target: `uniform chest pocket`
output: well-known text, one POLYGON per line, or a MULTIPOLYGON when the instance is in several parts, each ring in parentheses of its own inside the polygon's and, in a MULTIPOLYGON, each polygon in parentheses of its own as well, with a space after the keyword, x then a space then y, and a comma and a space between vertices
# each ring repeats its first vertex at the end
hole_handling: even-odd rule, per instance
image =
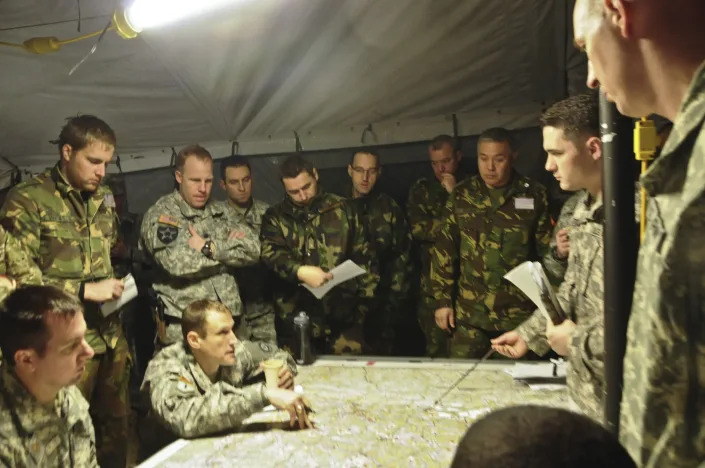
POLYGON ((493 222, 492 234, 493 238, 497 240, 503 258, 515 265, 527 259, 531 251, 531 238, 533 234, 535 218, 535 214, 534 210, 513 210, 509 212, 499 211, 492 216, 493 222))
POLYGON ((478 245, 480 241, 480 234, 484 228, 485 224, 484 216, 483 212, 465 208, 461 209, 457 209, 455 215, 461 241, 461 248, 469 248, 474 250, 478 245))
POLYGON ((82 271, 85 258, 85 240, 87 236, 88 227, 77 224, 76 220, 56 217, 43 218, 40 224, 40 256, 38 262, 42 271, 55 270, 60 270, 67 273, 71 270, 82 271))

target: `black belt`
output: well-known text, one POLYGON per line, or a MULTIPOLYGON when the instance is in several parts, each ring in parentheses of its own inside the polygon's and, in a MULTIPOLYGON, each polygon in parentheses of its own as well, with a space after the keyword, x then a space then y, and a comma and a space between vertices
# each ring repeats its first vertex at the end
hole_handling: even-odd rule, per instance
POLYGON ((164 314, 164 321, 166 325, 181 325, 182 321, 181 318, 172 316, 170 315, 164 314))

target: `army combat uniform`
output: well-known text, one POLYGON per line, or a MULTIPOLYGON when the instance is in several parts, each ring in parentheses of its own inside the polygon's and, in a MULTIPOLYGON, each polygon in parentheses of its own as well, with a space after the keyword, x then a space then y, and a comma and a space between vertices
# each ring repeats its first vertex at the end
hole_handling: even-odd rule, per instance
MULTIPOLYGON (((206 299, 221 302, 229 308, 237 323, 242 315, 242 306, 237 283, 228 268, 253 264, 258 261, 260 251, 256 232, 244 224, 237 229, 245 234, 245 238, 229 238, 232 231, 228 225, 226 214, 222 207, 210 200, 203 209, 196 209, 187 204, 177 190, 162 197, 144 214, 141 230, 141 244, 159 268, 152 286, 165 305, 164 316, 158 318, 158 337, 161 345, 168 345, 182 340, 181 323, 182 314, 186 307, 195 300, 206 299), (189 226, 193 226, 199 235, 214 242, 215 250, 212 259, 191 248, 187 242, 190 237, 189 226)), ((236 331, 238 337, 245 334, 240 323, 236 331)))
POLYGON ((236 364, 232 366, 220 366, 215 382, 210 380, 182 341, 162 349, 149 363, 142 387, 149 395, 153 411, 161 423, 179 437, 194 438, 238 428, 242 421, 268 404, 264 383, 245 384, 259 372, 259 363, 270 358, 282 359, 296 375, 296 366, 293 360, 286 352, 266 343, 238 342, 235 349, 236 364))
POLYGON ((577 204, 582 197, 582 192, 577 192, 569 197, 562 206, 559 217, 552 233, 549 250, 543 259, 543 266, 550 283, 557 287, 561 284, 566 273, 568 265, 568 258, 558 258, 556 235, 561 229, 568 229, 569 237, 578 220, 573 215, 577 204))
POLYGON ((632 309, 628 328, 620 427, 620 441, 634 459, 638 466, 679 468, 696 466, 705 459, 705 241, 705 61, 696 73, 675 120, 673 129, 660 155, 640 180, 649 197, 645 236, 640 247, 632 309))
MULTIPOLYGON (((54 285, 71 294, 78 295, 83 283, 94 282, 114 277, 109 254, 117 239, 117 230, 114 199, 109 189, 101 184, 94 193, 81 193, 71 187, 57 164, 54 168, 21 183, 10 191, 0 213, 1 222, 18 240, 41 271, 44 284, 54 285)), ((78 386, 89 402, 97 437, 98 458, 102 466, 124 466, 126 461, 129 406, 128 386, 131 362, 119 315, 114 313, 104 318, 97 303, 83 301, 87 326, 85 339, 95 352, 94 358, 89 361, 78 386)))
MULTIPOLYGON (((604 261, 603 241, 604 211, 601 197, 596 200, 591 198, 586 191, 578 192, 571 219, 563 221, 571 226, 571 245, 567 269, 564 280, 559 288, 557 297, 561 307, 569 319, 577 324, 571 339, 569 361, 570 365, 567 377, 568 388, 571 398, 585 414, 601 424, 604 418, 605 381, 604 372, 604 303, 603 299, 604 261)), ((540 311, 536 310, 532 316, 518 327, 516 331, 527 343, 530 349, 540 355, 547 353, 551 348, 546 339, 546 318, 540 311)))
POLYGON ((532 314, 533 304, 516 287, 502 277, 509 271, 525 261, 541 259, 548 250, 551 232, 545 187, 513 172, 511 183, 500 189, 490 189, 479 176, 475 176, 456 186, 446 205, 444 219, 432 252, 431 287, 437 308, 446 307, 454 308, 456 327, 451 340, 451 357, 474 358, 480 357, 490 348, 490 339, 505 331, 513 329, 532 314), (454 296, 454 286, 458 290, 454 296))
POLYGON ((299 311, 306 311, 311 318, 312 343, 317 353, 360 354, 366 346, 363 338, 364 308, 360 304, 363 299, 371 300, 379 278, 363 228, 355 211, 346 201, 339 196, 322 192, 319 188, 319 193, 305 206, 297 206, 288 198, 270 208, 263 217, 261 230, 262 248, 262 260, 266 266, 274 271, 278 280, 273 286, 275 298, 277 334, 280 345, 293 349, 295 343, 293 317, 299 311), (320 300, 298 284, 297 271, 300 266, 312 265, 329 270, 348 259, 352 260, 368 272, 338 285, 320 300))

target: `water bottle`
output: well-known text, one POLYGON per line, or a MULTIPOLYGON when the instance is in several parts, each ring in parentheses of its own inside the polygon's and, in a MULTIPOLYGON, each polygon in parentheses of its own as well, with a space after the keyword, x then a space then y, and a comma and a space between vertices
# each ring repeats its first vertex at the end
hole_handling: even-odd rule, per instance
POLYGON ((298 365, 307 365, 313 363, 313 355, 310 340, 310 320, 306 312, 302 311, 294 318, 294 325, 296 337, 296 342, 297 348, 295 358, 298 365))

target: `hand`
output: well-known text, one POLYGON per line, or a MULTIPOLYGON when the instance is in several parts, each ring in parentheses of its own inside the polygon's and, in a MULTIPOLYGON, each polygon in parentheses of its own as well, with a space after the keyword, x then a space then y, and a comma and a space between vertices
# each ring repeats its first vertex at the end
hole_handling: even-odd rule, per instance
POLYGON ((200 253, 202 249, 206 242, 205 238, 201 237, 199 233, 195 229, 192 225, 189 225, 189 232, 191 236, 188 240, 188 245, 193 249, 200 253))
POLYGON ((566 259, 569 255, 570 247, 570 243, 569 230, 564 228, 560 230, 556 233, 556 250, 558 258, 562 259, 566 259))
POLYGON ((118 299, 122 294, 124 287, 124 283, 122 280, 114 278, 109 278, 96 282, 86 283, 84 287, 84 299, 93 302, 104 302, 118 299))
POLYGON ((246 233, 244 231, 234 230, 230 232, 228 236, 228 240, 243 239, 246 237, 246 233))
POLYGON ((311 287, 315 288, 321 286, 333 278, 332 273, 323 271, 320 267, 316 266, 305 265, 298 268, 297 273, 297 278, 304 283, 311 287))
POLYGON ((525 340, 515 331, 509 331, 496 338, 491 340, 492 348, 499 353, 509 358, 516 359, 523 357, 528 351, 528 346, 525 340))
POLYGON ((441 181, 440 179, 441 184, 446 190, 449 193, 453 190, 456 184, 456 180, 454 175, 449 173, 445 173, 441 174, 441 181))
POLYGON ((577 325, 572 320, 566 320, 558 326, 553 325, 550 321, 547 321, 546 337, 552 349, 561 356, 569 356, 572 335, 577 325))
POLYGON ((16 289, 17 285, 16 280, 13 279, 5 275, 0 275, 0 290, 7 291, 12 291, 16 289))
POLYGON ((435 313, 435 319, 437 326, 443 330, 449 331, 451 328, 455 328, 455 325, 453 309, 449 307, 444 307, 436 310, 435 313))
POLYGON ((310 428, 314 427, 308 416, 308 411, 310 406, 303 396, 289 390, 279 388, 275 389, 267 388, 265 391, 265 395, 271 404, 277 408, 285 410, 290 414, 290 427, 294 427, 297 422, 300 429, 310 428))
POLYGON ((288 366, 284 365, 279 371, 278 376, 279 376, 278 387, 283 389, 294 390, 294 376, 288 366))

